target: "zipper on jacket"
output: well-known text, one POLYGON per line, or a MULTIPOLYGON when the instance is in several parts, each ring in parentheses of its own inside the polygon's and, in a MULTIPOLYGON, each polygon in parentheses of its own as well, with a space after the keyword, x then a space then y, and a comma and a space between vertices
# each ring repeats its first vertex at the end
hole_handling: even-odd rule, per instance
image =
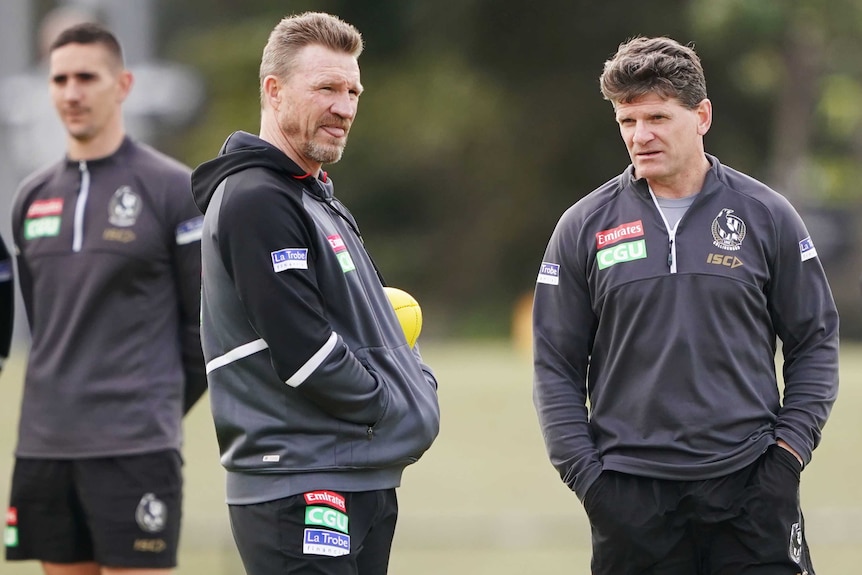
POLYGON ((373 435, 374 431, 372 426, 368 426, 366 432, 366 436, 367 440, 371 441, 373 439, 373 435))
POLYGON ((73 252, 80 252, 82 248, 84 219, 90 184, 90 175, 85 159, 78 162, 81 175, 80 187, 76 203, 74 216, 73 237, 73 241, 72 248, 73 252))
POLYGON ((668 261, 669 272, 673 274, 677 273, 676 259, 675 255, 676 249, 675 238, 676 230, 677 226, 673 226, 675 227, 669 231, 668 261))
POLYGON ((669 241, 668 263, 668 267, 672 270, 674 258, 672 257, 674 256, 673 251, 674 240, 671 238, 669 241))
POLYGON ((671 228, 667 219, 653 191, 650 188, 649 192, 655 206, 665 226, 665 228, 668 234, 668 249, 667 262, 669 270, 669 273, 673 274, 677 273, 676 259, 675 254, 676 250, 675 239, 676 230, 682 218, 671 228))

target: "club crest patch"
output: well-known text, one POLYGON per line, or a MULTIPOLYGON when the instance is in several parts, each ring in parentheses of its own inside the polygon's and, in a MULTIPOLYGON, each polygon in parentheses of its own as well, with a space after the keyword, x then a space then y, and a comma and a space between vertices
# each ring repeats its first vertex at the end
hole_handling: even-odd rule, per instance
POLYGON ((746 235, 746 225, 742 219, 733 214, 734 210, 727 208, 723 208, 713 221, 711 226, 711 230, 714 240, 713 244, 721 249, 732 251, 739 250, 746 235))
POLYGON ((140 528, 144 531, 150 533, 154 533, 162 531, 165 527, 167 519, 167 506, 152 493, 146 493, 141 499, 136 509, 135 518, 140 528))
POLYGON ((552 285, 558 285, 559 283, 560 266, 561 265, 547 262, 542 262, 538 276, 537 283, 552 285))
POLYGON ((817 252, 813 242, 809 236, 799 242, 801 261, 806 261, 813 258, 817 257, 817 252))
POLYGON ((142 201, 139 195, 132 190, 130 186, 124 185, 117 189, 114 193, 109 203, 109 222, 113 225, 119 227, 129 227, 134 225, 142 209, 142 201))
POLYGON ((277 251, 271 252, 271 257, 275 273, 291 269, 308 269, 308 248, 286 248, 277 251))
POLYGON ((790 559, 794 562, 798 564, 800 563, 802 557, 803 541, 803 531, 800 523, 793 523, 791 527, 790 541, 788 550, 790 559))

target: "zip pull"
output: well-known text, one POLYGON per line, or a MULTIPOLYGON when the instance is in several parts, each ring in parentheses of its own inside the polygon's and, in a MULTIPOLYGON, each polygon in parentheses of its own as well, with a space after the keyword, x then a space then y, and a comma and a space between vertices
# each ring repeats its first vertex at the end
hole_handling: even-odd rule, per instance
POLYGON ((371 441, 373 438, 374 431, 372 426, 368 426, 366 432, 366 436, 367 440, 371 441))
POLYGON ((669 248, 667 260, 668 266, 671 270, 673 267, 673 244, 674 240, 672 238, 670 239, 669 240, 669 248))

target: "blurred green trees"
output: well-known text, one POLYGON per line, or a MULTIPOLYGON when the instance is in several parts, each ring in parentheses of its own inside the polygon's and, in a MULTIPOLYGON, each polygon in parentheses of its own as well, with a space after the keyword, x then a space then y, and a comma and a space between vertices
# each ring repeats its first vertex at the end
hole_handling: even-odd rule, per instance
POLYGON ((766 181, 787 195, 802 210, 817 210, 817 224, 811 230, 816 242, 832 242, 821 253, 850 333, 857 332, 858 268, 855 225, 862 165, 862 0, 798 0, 793 2, 732 0, 658 0, 638 3, 550 0, 528 3, 509 0, 252 1, 186 0, 161 3, 160 25, 165 57, 196 67, 206 81, 208 101, 194 126, 165 140, 164 147, 193 165, 213 157, 230 131, 259 129, 257 64, 269 31, 282 15, 305 10, 331 11, 357 26, 365 37, 366 49, 360 60, 365 91, 344 160, 329 167, 338 194, 359 219, 369 248, 390 282, 413 293, 426 310, 426 334, 497 335, 508 332, 513 302, 532 289, 544 246, 560 213, 579 198, 623 170, 629 161, 614 123, 610 104, 601 99, 597 79, 603 64, 620 42, 634 35, 667 35, 694 44, 704 63, 716 118, 706 148, 728 164, 766 181), (823 210, 838 210, 847 221, 834 222, 823 210))

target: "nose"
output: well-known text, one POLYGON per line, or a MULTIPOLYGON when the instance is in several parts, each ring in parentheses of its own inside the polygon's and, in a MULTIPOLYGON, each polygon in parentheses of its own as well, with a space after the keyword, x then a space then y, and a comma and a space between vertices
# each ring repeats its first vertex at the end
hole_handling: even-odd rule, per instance
POLYGON ((634 143, 639 144, 644 144, 652 140, 654 136, 648 126, 645 122, 637 121, 635 125, 632 138, 634 143))
POLYGON ((81 91, 78 82, 72 80, 68 80, 62 89, 62 96, 65 101, 76 101, 80 99, 81 95, 81 91))
POLYGON ((331 112, 338 116, 352 121, 356 114, 358 106, 358 98, 354 95, 348 92, 340 93, 331 106, 331 112))

